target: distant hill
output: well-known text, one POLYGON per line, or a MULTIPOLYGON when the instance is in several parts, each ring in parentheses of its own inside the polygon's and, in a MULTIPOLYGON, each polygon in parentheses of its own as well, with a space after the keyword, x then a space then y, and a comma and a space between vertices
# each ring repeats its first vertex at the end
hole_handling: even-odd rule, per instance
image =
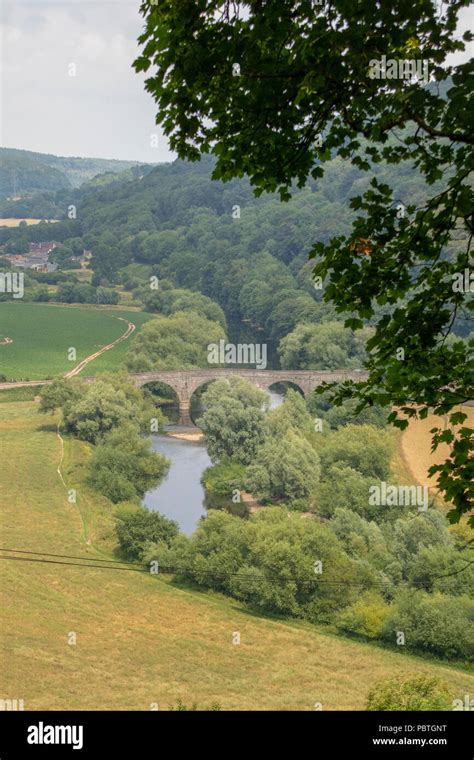
POLYGON ((141 165, 136 161, 127 161, 92 158, 64 157, 9 148, 0 148, 0 199, 19 197, 46 191, 54 191, 76 188, 102 174, 116 175, 130 170, 141 165))
POLYGON ((0 148, 0 198, 15 197, 42 191, 55 191, 70 188, 71 184, 66 175, 58 169, 43 163, 33 160, 21 151, 15 151, 16 155, 11 154, 0 148))

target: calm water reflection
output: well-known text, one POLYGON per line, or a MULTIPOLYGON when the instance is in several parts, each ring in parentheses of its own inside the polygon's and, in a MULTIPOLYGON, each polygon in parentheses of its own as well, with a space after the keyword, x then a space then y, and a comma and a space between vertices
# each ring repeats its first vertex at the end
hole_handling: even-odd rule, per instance
MULTIPOLYGON (((162 514, 178 522, 182 532, 189 535, 193 533, 197 526, 201 517, 205 516, 207 512, 205 505, 205 493, 200 481, 203 472, 211 463, 204 443, 192 442, 163 435, 152 436, 152 445, 154 450, 165 455, 171 462, 169 473, 165 480, 156 488, 146 494, 143 503, 152 511, 158 511, 162 514)), ((281 404, 283 399, 282 394, 270 393, 271 400, 269 408, 275 408, 281 404)), ((174 426, 169 426, 179 431, 184 429, 174 426)))
POLYGON ((182 531, 188 535, 194 532, 201 517, 207 513, 204 504, 205 493, 200 481, 203 471, 211 464, 206 447, 203 443, 187 441, 164 435, 152 437, 152 445, 154 450, 165 455, 171 462, 170 470, 165 480, 156 488, 145 495, 144 504, 152 511, 158 511, 162 514, 177 521, 182 531))

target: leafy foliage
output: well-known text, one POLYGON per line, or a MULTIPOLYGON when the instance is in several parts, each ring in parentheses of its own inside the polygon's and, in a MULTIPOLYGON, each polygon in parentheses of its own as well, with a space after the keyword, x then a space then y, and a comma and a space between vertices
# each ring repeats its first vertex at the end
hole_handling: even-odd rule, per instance
POLYGON ((214 381, 203 395, 202 401, 206 410, 197 422, 204 433, 210 458, 214 462, 230 459, 241 464, 249 464, 255 457, 258 447, 264 442, 264 415, 262 408, 268 399, 265 393, 239 378, 233 378, 214 381))
POLYGON ((179 531, 177 524, 157 512, 151 512, 142 508, 136 511, 123 515, 117 523, 117 534, 121 549, 128 558, 142 561, 145 549, 150 542, 169 545, 179 531))
POLYGON ((133 425, 136 430, 150 431, 150 419, 155 418, 160 422, 164 421, 161 412, 145 401, 140 391, 123 380, 120 376, 106 375, 87 388, 80 399, 66 401, 63 406, 64 423, 66 430, 91 443, 95 443, 104 435, 126 423, 133 425))
POLYGON ((266 417, 266 425, 269 435, 276 437, 283 437, 291 428, 303 435, 311 435, 314 425, 303 396, 290 388, 287 393, 283 403, 278 407, 270 411, 266 417))
POLYGON ((450 54, 464 50, 473 33, 467 31, 459 41, 455 35, 459 12, 470 0, 456 0, 440 11, 433 2, 393 4, 362 2, 354 20, 354 5, 343 1, 321 6, 308 2, 206 2, 197 4, 177 3, 142 4, 146 25, 140 40, 144 48, 135 63, 137 72, 148 72, 146 87, 158 105, 157 119, 179 157, 194 160, 211 150, 217 159, 213 177, 226 180, 248 174, 257 194, 277 190, 284 201, 290 198, 292 187, 324 176, 325 164, 334 154, 372 176, 369 187, 349 202, 358 215, 349 234, 339 234, 328 241, 318 239, 311 253, 318 259, 315 273, 327 282, 323 297, 334 304, 338 312, 357 312, 345 322, 354 331, 375 315, 377 307, 389 307, 376 321, 374 336, 367 342, 369 378, 365 383, 347 384, 337 390, 340 399, 357 396, 362 404, 394 405, 391 422, 402 428, 416 415, 426 416, 430 408, 440 416, 448 414, 455 431, 434 429, 433 446, 445 441, 451 445, 450 458, 431 469, 452 508, 450 515, 454 522, 473 507, 473 432, 462 425, 466 417, 454 408, 472 397, 474 378, 473 343, 445 340, 455 324, 474 307, 472 294, 453 288, 453 281, 471 265, 472 196, 471 179, 474 140, 465 103, 469 95, 472 61, 450 66, 445 63, 450 54), (378 163, 415 165, 426 186, 421 203, 406 190, 400 201, 391 185, 378 179, 373 168, 378 163), (416 79, 372 77, 373 63, 383 56, 400 61, 415 59, 429 68, 430 85, 416 79))
POLYGON ((367 477, 379 480, 386 480, 390 473, 390 460, 393 448, 392 440, 386 431, 377 429, 370 425, 354 425, 350 424, 340 428, 329 436, 320 451, 321 461, 324 469, 335 465, 339 467, 344 466, 350 467, 367 477))
POLYGON ((452 699, 446 686, 439 679, 421 675, 405 679, 391 679, 380 681, 369 691, 366 710, 385 711, 414 711, 445 710, 452 709, 452 699))
POLYGON ((43 413, 51 412, 52 414, 57 409, 62 408, 67 404, 79 399, 85 390, 80 384, 70 382, 70 381, 61 378, 53 380, 51 384, 47 385, 42 388, 39 411, 43 413))
POLYGON ((135 428, 124 425, 118 429, 108 433, 94 449, 89 466, 89 482, 91 486, 115 503, 126 501, 139 501, 147 491, 157 486, 167 473, 170 463, 163 455, 152 451, 150 440, 142 437, 137 433, 135 428))
POLYGON ((259 450, 247 470, 246 480, 249 489, 257 498, 265 500, 287 500, 291 501, 302 499, 306 501, 308 510, 313 507, 315 495, 320 476, 320 458, 309 442, 302 437, 292 428, 282 437, 270 437, 259 450))
POLYGON ((349 633, 356 634, 369 639, 379 639, 382 633, 385 622, 390 613, 390 606, 377 593, 371 592, 367 592, 351 605, 345 608, 338 616, 336 622, 338 628, 349 633))
POLYGON ((467 596, 449 597, 438 592, 432 595, 422 591, 409 590, 400 594, 392 613, 385 623, 383 636, 387 641, 395 642, 398 631, 404 632, 406 648, 412 650, 420 649, 426 652, 448 658, 456 658, 470 661, 474 661, 474 601, 467 596))
POLYGON ((167 316, 179 312, 193 312, 213 322, 219 323, 225 332, 227 328, 225 316, 221 307, 206 296, 185 289, 165 288, 161 282, 159 290, 143 289, 134 295, 141 296, 145 310, 154 313, 159 313, 167 316))
POLYGON ((326 322, 319 325, 298 324, 296 328, 280 341, 279 350, 282 367, 289 369, 321 369, 360 368, 365 360, 365 345, 369 336, 374 332, 371 328, 366 328, 356 334, 344 327, 343 322, 326 322))
POLYGON ((64 424, 67 431, 88 442, 95 443, 104 435, 125 425, 137 432, 150 432, 150 419, 156 419, 158 427, 163 425, 164 418, 161 412, 136 388, 123 375, 103 373, 93 384, 89 385, 73 380, 57 379, 43 389, 40 412, 54 411, 58 408, 62 410, 64 424))
MULTIPOLYGON (((194 581, 205 587, 225 592, 269 612, 303 617, 315 621, 327 621, 336 610, 355 599, 355 593, 350 584, 340 583, 341 579, 356 579, 357 564, 346 556, 339 542, 327 527, 309 520, 303 520, 297 513, 289 517, 284 509, 274 508, 261 511, 252 520, 241 520, 221 511, 211 510, 205 521, 189 539, 181 535, 170 550, 151 546, 145 560, 157 559, 163 566, 177 568, 177 577, 194 581), (324 569, 324 576, 330 583, 317 585, 318 576, 314 573, 315 559, 321 560, 324 569)), ((364 579, 371 578, 367 572, 364 579)))
POLYGON ((209 344, 216 343, 225 338, 225 333, 221 325, 193 312, 179 311, 168 317, 157 317, 144 325, 128 352, 126 361, 127 367, 131 372, 151 371, 155 369, 185 369, 208 366, 207 357, 209 344))

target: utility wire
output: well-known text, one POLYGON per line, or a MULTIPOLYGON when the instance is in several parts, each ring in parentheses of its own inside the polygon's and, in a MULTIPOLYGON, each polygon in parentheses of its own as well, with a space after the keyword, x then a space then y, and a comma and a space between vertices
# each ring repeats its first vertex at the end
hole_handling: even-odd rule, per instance
MULTIPOLYGON (((4 560, 33 562, 60 565, 101 569, 133 571, 152 574, 149 565, 142 563, 122 562, 118 560, 98 560, 88 557, 80 557, 73 555, 64 555, 41 552, 0 548, 0 551, 36 555, 35 557, 24 557, 0 556, 4 560), (62 562, 62 558, 80 560, 80 562, 62 562), (38 555, 45 557, 54 557, 59 558, 54 560, 37 558, 38 555), (113 567, 122 564, 129 565, 126 567, 113 567), (98 562, 103 564, 92 564, 98 562)), ((195 568, 158 566, 159 570, 158 574, 171 574, 183 572, 194 573, 219 579, 230 577, 251 581, 272 581, 282 583, 315 583, 319 585, 348 586, 362 588, 392 585, 392 580, 371 581, 367 583, 356 583, 352 581, 321 579, 314 576, 302 577, 263 576, 246 574, 241 571, 229 572, 231 571, 220 572, 195 568)), ((467 569, 470 565, 474 564, 474 560, 470 560, 464 567, 445 574, 434 576, 431 580, 455 576, 467 569)), ((432 581, 405 581, 394 585, 398 587, 403 586, 428 586, 432 581)))
POLYGON ((58 560, 52 560, 29 557, 0 556, 0 560, 43 563, 58 565, 69 566, 93 568, 115 570, 142 572, 149 572, 144 569, 124 567, 114 567, 107 565, 82 564, 75 562, 65 562, 58 560))
POLYGON ((139 563, 110 559, 100 559, 93 557, 83 557, 75 555, 71 555, 57 554, 45 552, 39 552, 4 548, 0 547, 0 551, 5 552, 11 552, 21 554, 44 556, 49 556, 59 558, 63 558, 84 560, 96 562, 111 563, 130 565, 138 566, 136 565, 145 566, 139 563))

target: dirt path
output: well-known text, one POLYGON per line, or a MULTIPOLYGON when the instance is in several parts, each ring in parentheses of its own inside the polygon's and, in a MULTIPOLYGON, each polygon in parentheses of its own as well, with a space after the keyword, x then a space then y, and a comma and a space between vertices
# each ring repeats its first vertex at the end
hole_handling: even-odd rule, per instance
POLYGON ((101 348, 101 349, 82 360, 77 366, 65 374, 64 377, 68 379, 78 375, 82 370, 82 369, 95 359, 121 342, 127 339, 136 329, 136 325, 129 321, 120 317, 116 318, 127 323, 128 327, 125 333, 113 342, 101 348))
POLYGON ((60 442, 60 460, 58 464, 57 470, 56 470, 60 478, 65 489, 67 490, 67 486, 64 480, 63 475, 61 470, 61 466, 63 462, 64 456, 64 441, 60 433, 60 424, 58 421, 57 428, 57 436, 60 442))

